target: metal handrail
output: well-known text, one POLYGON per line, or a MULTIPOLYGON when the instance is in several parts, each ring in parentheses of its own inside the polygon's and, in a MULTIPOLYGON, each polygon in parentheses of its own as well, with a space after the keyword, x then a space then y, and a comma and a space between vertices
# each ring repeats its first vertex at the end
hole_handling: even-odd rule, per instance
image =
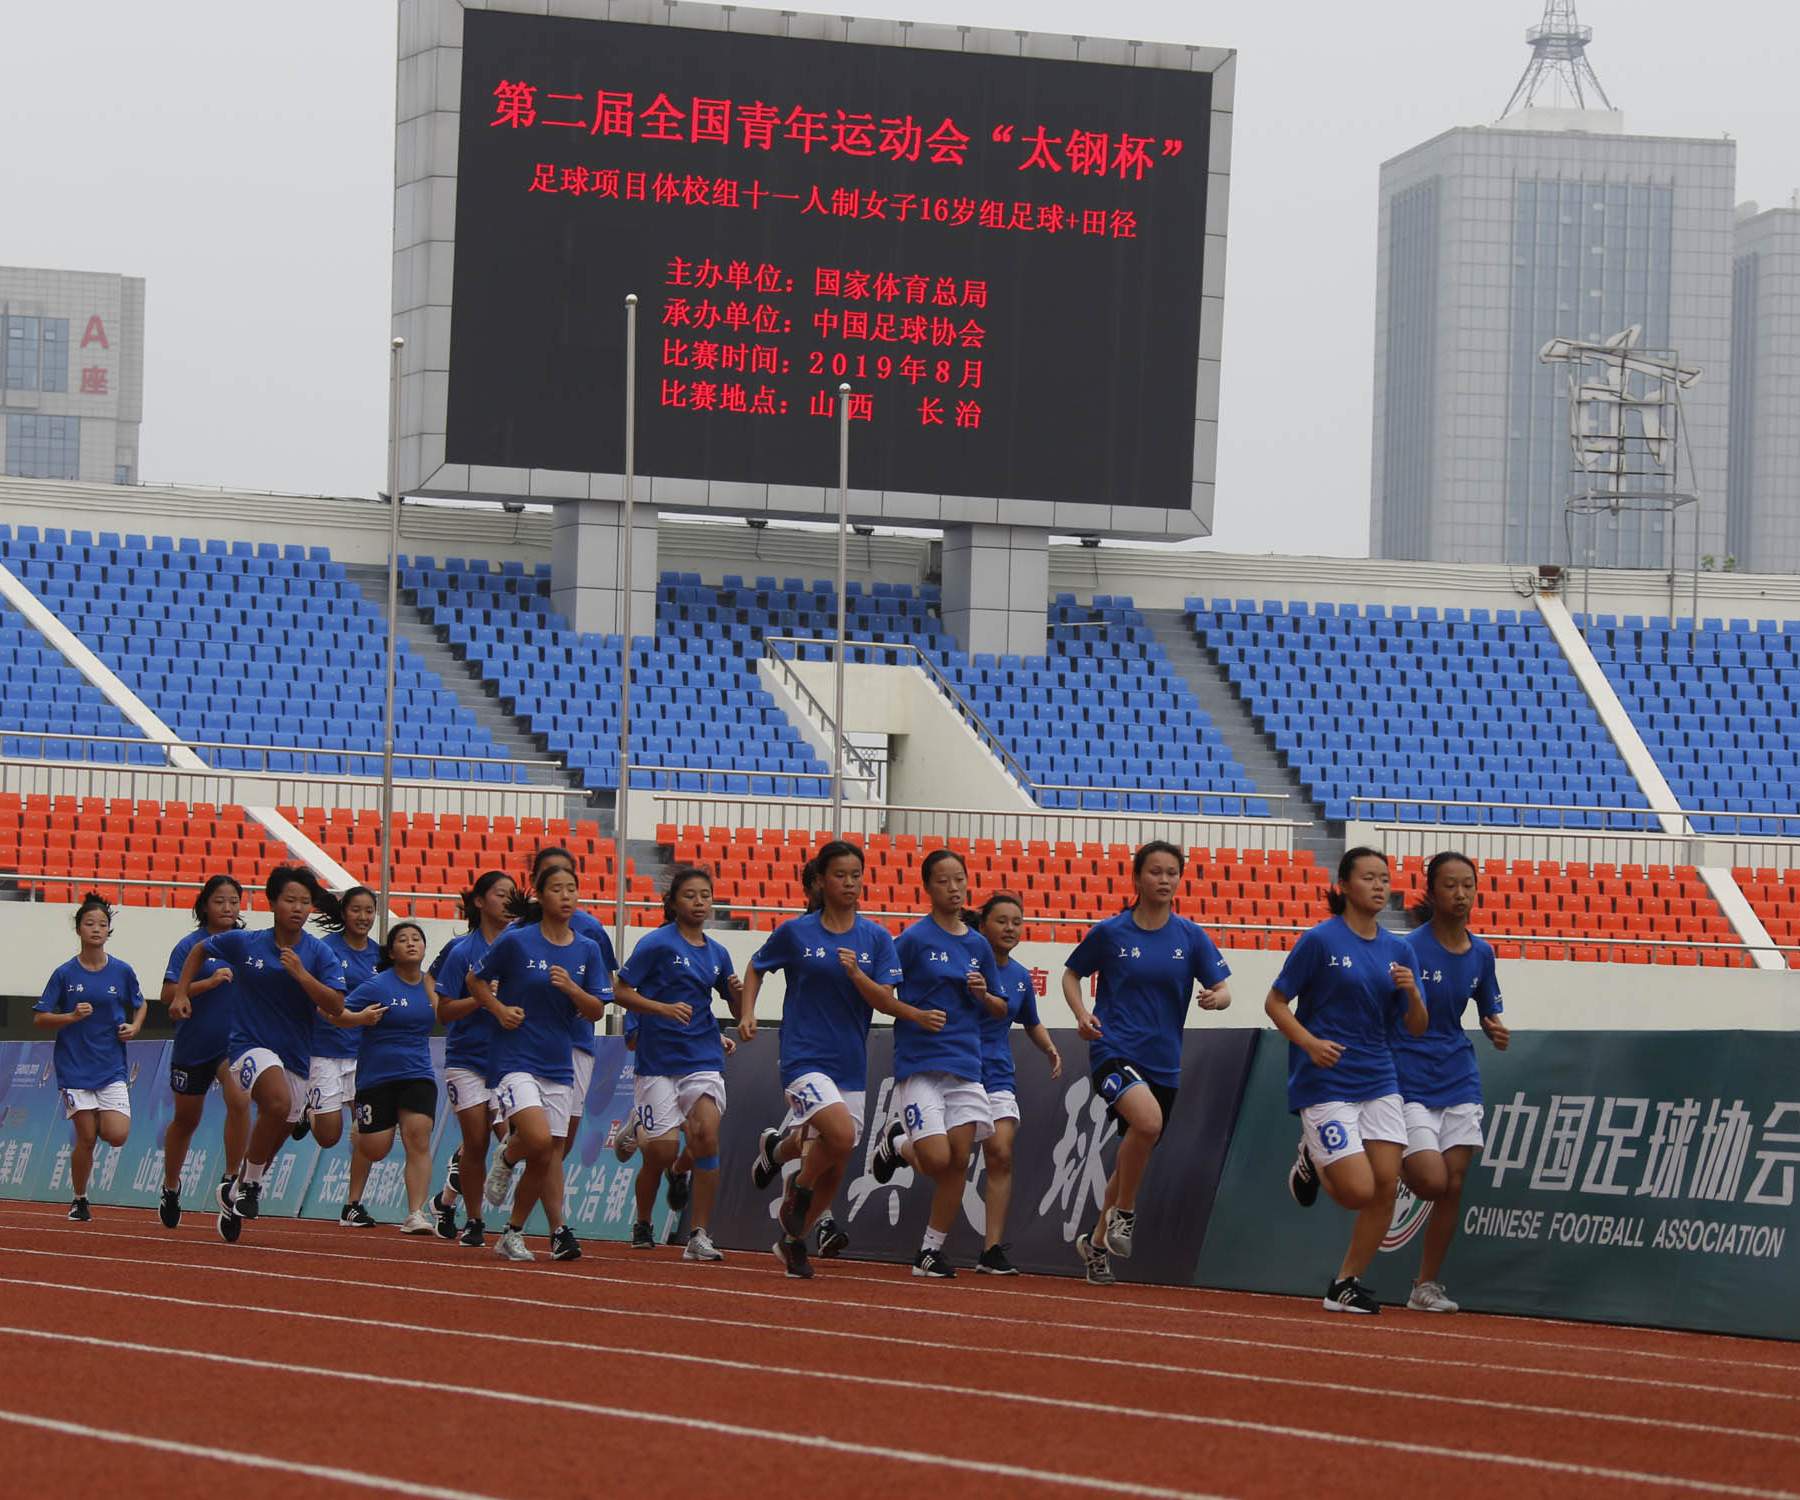
MULTIPOLYGON (((1356 808, 1374 806, 1497 809, 1520 812, 1576 813, 1606 817, 1675 818, 1691 823, 1694 819, 1737 820, 1774 818, 1800 820, 1800 805, 1787 812, 1758 813, 1739 810, 1713 810, 1677 807, 1598 806, 1587 804, 1536 802, 1492 802, 1473 799, 1425 798, 1401 795, 1356 794, 1347 799, 1354 819, 1356 808)), ((1726 835, 1701 834, 1691 829, 1686 833, 1660 832, 1660 836, 1671 839, 1723 837, 1753 842, 1781 836, 1737 833, 1726 835)), ((1596 831, 1557 824, 1557 830, 1577 834, 1596 831)), ((1617 830, 1634 832, 1649 836, 1658 836, 1657 830, 1617 830)), ((1493 825, 1503 830, 1514 825, 1493 825)))
MULTIPOLYGON (((6 729, 0 731, 0 740, 112 744, 136 747, 145 745, 164 751, 177 749, 257 752, 266 757, 273 754, 295 755, 380 756, 380 747, 314 747, 184 739, 179 737, 165 739, 142 736, 128 736, 6 729)), ((450 755, 422 752, 400 752, 401 759, 436 763, 502 765, 532 769, 568 770, 563 763, 554 759, 530 760, 508 757, 469 755, 450 755)), ((243 768, 207 767, 211 770, 234 770, 243 768)))
POLYGON ((819 721, 841 739, 844 754, 860 768, 860 776, 844 776, 843 780, 859 780, 867 784, 875 784, 879 779, 875 768, 860 749, 849 741, 847 731, 833 719, 809 688, 791 661, 772 648, 776 643, 797 638, 765 636, 763 659, 772 663, 781 674, 785 684, 802 699, 803 707, 809 709, 819 721))

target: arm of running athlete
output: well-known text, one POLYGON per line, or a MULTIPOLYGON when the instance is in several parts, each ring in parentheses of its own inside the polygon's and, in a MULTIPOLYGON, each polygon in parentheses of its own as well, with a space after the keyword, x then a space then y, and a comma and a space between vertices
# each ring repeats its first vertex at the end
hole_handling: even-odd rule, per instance
POLYGON ((70 1012, 36 1012, 32 1018, 35 1026, 47 1029, 57 1030, 86 1019, 92 1014, 92 1005, 85 1001, 77 1004, 70 1012))
POLYGON ((1201 1010, 1216 1011, 1225 1009, 1230 1006, 1232 998, 1228 981, 1222 981, 1215 986, 1208 988, 1202 985, 1199 990, 1196 1003, 1201 1010))
POLYGON ((1344 1049, 1341 1044, 1334 1041, 1318 1038, 1299 1022, 1292 1009, 1292 1000, 1272 988, 1265 1002, 1265 1011, 1272 1023, 1285 1039, 1303 1050, 1316 1067, 1330 1068, 1341 1058, 1344 1049))
POLYGON ((121 1041, 130 1041, 136 1039, 141 1030, 147 1016, 147 1001, 140 995, 130 1020, 120 1025, 118 1032, 121 1041))
POLYGON ((1065 1002, 1076 1019, 1078 1035, 1089 1042, 1101 1038, 1101 1025, 1087 1006, 1083 988, 1083 978, 1065 967, 1061 980, 1061 988, 1065 1002))
POLYGON ((343 1012, 344 993, 325 984, 309 971, 293 947, 281 947, 279 951, 282 968, 299 986, 308 999, 326 1018, 335 1018, 343 1012))
POLYGON ((206 943, 202 941, 194 944, 187 953, 179 976, 173 985, 171 999, 171 1014, 174 1019, 185 1019, 191 1012, 191 998, 199 972, 207 958, 206 943), (177 1015, 174 1009, 176 1002, 182 1005, 181 1013, 177 1015))
POLYGON ((504 1029, 515 1029, 523 1023, 526 1014, 522 1008, 504 1005, 500 1003, 490 982, 484 977, 471 973, 466 978, 466 982, 480 1007, 486 1009, 504 1029))
POLYGON ((747 1042, 755 1038, 758 1028, 755 1013, 756 1001, 762 987, 763 973, 753 963, 747 969, 744 977, 741 1001, 737 1016, 737 1029, 739 1038, 747 1042))
POLYGON ((644 996, 620 976, 614 976, 614 1000, 626 1009, 636 1011, 642 1014, 663 1016, 684 1025, 692 1019, 692 1007, 684 1001, 668 1004, 650 999, 644 996))
POLYGON ((1043 1023, 1040 1022, 1026 1028, 1026 1035, 1037 1048, 1046 1058, 1050 1066, 1050 1076, 1053 1081, 1060 1077, 1062 1065, 1060 1054, 1048 1029, 1043 1023))
POLYGON ((1390 973, 1397 992, 1405 999, 1408 1006, 1402 1022, 1409 1033, 1416 1036, 1424 1033, 1429 1028, 1429 1013, 1422 996, 1415 972, 1407 964, 1395 963, 1390 966, 1390 973))
POLYGON ((605 1002, 594 996, 575 983, 565 968, 554 964, 549 971, 549 983, 571 1001, 577 1011, 583 1018, 591 1021, 601 1019, 605 1011, 605 1002))
POLYGON ((930 1032, 940 1031, 947 1022, 947 1013, 941 1010, 925 1010, 900 1000, 895 987, 878 984, 867 976, 856 963, 854 950, 839 949, 840 959, 859 994, 874 1010, 898 1020, 905 1020, 930 1032))

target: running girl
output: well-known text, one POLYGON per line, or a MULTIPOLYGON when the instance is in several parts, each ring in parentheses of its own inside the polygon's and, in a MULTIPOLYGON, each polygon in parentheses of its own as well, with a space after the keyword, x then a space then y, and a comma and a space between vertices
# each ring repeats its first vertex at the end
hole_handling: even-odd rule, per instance
POLYGON ((941 848, 926 856, 920 874, 932 910, 901 933, 895 944, 903 975, 898 994, 906 1007, 894 1024, 894 1102, 898 1115, 876 1147, 870 1169, 879 1183, 889 1181, 903 1159, 935 1184, 927 1228, 913 1266, 914 1276, 943 1279, 956 1273, 943 1248, 958 1213, 971 1150, 993 1131, 988 1100, 982 1085, 981 1017, 1006 1013, 1000 976, 990 944, 963 922, 968 879, 962 856, 941 848))
MULTIPOLYGON (((313 1028, 313 1057, 308 1079, 307 1116, 293 1129, 294 1139, 304 1139, 309 1127, 321 1150, 332 1150, 342 1137, 345 1109, 354 1105, 361 1031, 346 1015, 334 1020, 318 1015, 313 1028)), ((342 963, 342 988, 347 996, 375 974, 381 950, 370 938, 377 916, 377 896, 365 886, 354 886, 338 898, 342 913, 341 927, 334 918, 315 919, 328 931, 322 943, 342 963)), ((359 1152, 351 1152, 348 1189, 339 1223, 354 1227, 372 1227, 375 1222, 362 1203, 371 1162, 359 1152)))
POLYGON ((1291 1193, 1303 1208, 1316 1201, 1321 1179, 1331 1198, 1357 1215, 1343 1263, 1328 1285, 1323 1304, 1330 1311, 1377 1314, 1381 1303, 1360 1280, 1390 1225, 1406 1135, 1400 1092, 1388 1036, 1398 1024, 1415 1036, 1425 1032, 1430 1019, 1418 986, 1418 960, 1412 947, 1377 923, 1389 897, 1390 871, 1385 855, 1368 847, 1347 849, 1338 866, 1336 887, 1327 894, 1332 917, 1303 935, 1289 955, 1266 1000, 1265 1012, 1289 1043, 1288 1104, 1301 1117, 1301 1144, 1288 1180, 1291 1193))
POLYGON ((1108 1256, 1130 1257, 1133 1247, 1136 1199, 1144 1172, 1172 1112, 1179 1087, 1184 1029, 1191 996, 1202 1010, 1222 1010, 1230 1005, 1229 968, 1207 932, 1172 909, 1184 873, 1185 857, 1177 846, 1159 839, 1139 847, 1132 860, 1135 900, 1125 911, 1094 926, 1066 960, 1061 990, 1077 1022, 1078 1034, 1089 1043, 1089 1069, 1093 1086, 1124 1134, 1093 1232, 1076 1241, 1088 1282, 1108 1286, 1116 1280, 1108 1256), (1099 975, 1094 1008, 1087 1008, 1081 980, 1099 975))
POLYGON ((1430 1023, 1420 1036, 1396 1027, 1390 1039, 1401 1094, 1407 1141, 1401 1169, 1406 1184, 1417 1197, 1433 1204, 1422 1235, 1421 1265, 1406 1306, 1415 1310, 1453 1314, 1459 1307, 1447 1294, 1441 1279, 1443 1261, 1457 1228, 1463 1184, 1473 1156, 1484 1144, 1481 1081, 1474 1048, 1462 1025, 1468 1002, 1475 1002, 1480 1027, 1497 1050, 1505 1050, 1510 1042, 1492 947, 1467 929, 1476 893, 1476 869, 1471 859, 1457 852, 1440 852, 1427 864, 1425 897, 1412 913, 1423 924, 1406 937, 1417 960, 1430 1023))
POLYGON ((69 1165, 74 1198, 67 1218, 84 1223, 92 1218, 87 1192, 97 1138, 117 1149, 127 1141, 131 1117, 126 1046, 141 1030, 147 1008, 134 970, 105 952, 112 925, 111 907, 97 894, 89 891, 77 909, 74 922, 80 952, 54 971, 34 1008, 34 1026, 55 1032, 53 1062, 66 1117, 71 1123, 75 1142, 69 1165))
POLYGON ((197 928, 178 942, 170 953, 160 997, 175 1025, 169 1072, 175 1110, 164 1137, 164 1175, 158 1215, 165 1228, 177 1228, 181 1219, 181 1178, 192 1137, 201 1122, 206 1094, 217 1079, 226 1108, 223 1126, 224 1162, 217 1192, 221 1208, 232 1165, 243 1159, 250 1128, 250 1097, 238 1084, 229 1066, 228 1049, 231 1015, 237 993, 232 970, 217 958, 206 958, 184 1001, 177 1001, 176 988, 189 950, 208 936, 235 930, 241 925, 242 888, 232 876, 221 874, 209 878, 193 903, 197 928))
POLYGON ((305 1108, 314 1012, 339 1015, 343 1002, 341 961, 304 928, 316 910, 334 919, 342 915, 337 902, 308 868, 282 865, 269 875, 264 892, 275 921, 269 930, 211 933, 190 949, 176 983, 176 999, 191 1001, 191 986, 209 957, 231 967, 239 993, 232 1011, 229 1048, 234 1076, 255 1103, 257 1117, 218 1218, 218 1232, 228 1242, 238 1241, 245 1220, 257 1218, 262 1184, 286 1134, 305 1108))
POLYGON ((1061 1058, 1048 1030, 1039 1019, 1031 972, 1010 956, 1024 935, 1023 903, 1017 895, 1003 892, 991 896, 982 906, 973 926, 993 947, 1001 982, 997 993, 1006 1001, 1005 1015, 984 1015, 981 1019, 983 1082, 993 1120, 993 1133, 982 1145, 985 1174, 985 1247, 977 1263, 977 1272, 998 1275, 1018 1275, 1005 1252, 1003 1238, 1013 1184, 1013 1148, 1020 1117, 1015 1088, 1016 1075, 1010 1040, 1012 1025, 1022 1025, 1032 1043, 1047 1059, 1053 1081, 1061 1076, 1061 1058))
POLYGON ((693 1164, 692 1213, 683 1259, 710 1262, 724 1259, 708 1233, 719 1177, 719 1123, 726 1107, 723 1039, 711 1006, 714 992, 727 1000, 735 1014, 741 1009, 743 990, 726 949, 703 931, 713 909, 712 883, 705 871, 690 867, 674 870, 664 900, 664 925, 640 941, 617 975, 614 994, 621 1004, 642 1014, 636 1045, 635 1108, 638 1146, 643 1159, 635 1186, 636 1213, 631 1248, 653 1248, 650 1219, 659 1177, 671 1170, 681 1149, 677 1133, 685 1130, 693 1164))
MULTIPOLYGON (((604 972, 598 947, 570 930, 570 917, 577 907, 577 883, 573 872, 557 865, 540 876, 536 900, 521 915, 525 924, 510 928, 469 968, 466 981, 471 993, 499 1024, 489 1055, 487 1079, 509 1131, 508 1150, 524 1163, 510 1218, 495 1248, 503 1259, 525 1262, 537 1258, 524 1242, 522 1229, 532 1210, 541 1202, 551 1231, 551 1254, 557 1261, 580 1258, 580 1245, 564 1220, 564 1185, 554 1142, 568 1133, 574 1078, 571 1015, 578 1012, 593 1022, 605 1012, 604 972)), ((512 1170, 503 1151, 488 1174, 487 1204, 496 1209, 503 1205, 512 1170)))
MULTIPOLYGON (((865 859, 858 846, 842 840, 827 843, 809 863, 806 885, 823 899, 820 908, 778 925, 752 959, 744 987, 738 1030, 745 1042, 757 1036, 755 1007, 765 974, 779 969, 786 980, 779 1034, 780 1074, 789 1109, 780 1125, 762 1131, 751 1180, 765 1190, 787 1162, 799 1160, 799 1168, 781 1203, 781 1238, 774 1251, 792 1277, 810 1277, 805 1237, 809 1229, 824 1222, 850 1159, 863 1134, 867 1077, 867 1038, 874 1010, 899 1015, 895 987, 903 976, 893 941, 883 926, 857 914, 865 859)), ((848 1237, 839 1235, 833 1249, 842 1250, 848 1237)))

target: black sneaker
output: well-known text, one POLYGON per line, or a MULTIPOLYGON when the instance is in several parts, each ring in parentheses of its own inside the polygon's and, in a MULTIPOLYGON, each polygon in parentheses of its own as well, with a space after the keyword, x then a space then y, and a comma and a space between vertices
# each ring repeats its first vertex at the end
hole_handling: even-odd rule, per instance
POLYGON ((784 1267, 787 1277, 794 1279, 813 1279, 814 1271, 809 1262, 804 1241, 784 1237, 776 1241, 771 1251, 784 1267))
POLYGON ((827 1214, 819 1220, 816 1232, 818 1254, 823 1258, 836 1258, 850 1246, 850 1236, 842 1229, 831 1215, 827 1214))
POLYGON ((876 1146, 871 1165, 872 1173, 878 1183, 884 1185, 889 1183, 903 1162, 898 1146, 905 1133, 903 1123, 895 1119, 876 1146))
POLYGON ((691 1197, 691 1173, 678 1173, 671 1169, 665 1175, 667 1186, 667 1206, 677 1214, 685 1209, 691 1197))
POLYGON ((217 1228, 220 1236, 226 1243, 236 1243, 241 1235, 243 1220, 229 1207, 220 1212, 217 1217, 217 1228))
POLYGON ((781 1139, 781 1132, 776 1127, 765 1127, 759 1134, 757 1150, 751 1166, 752 1185, 758 1190, 766 1190, 779 1174, 780 1166, 774 1155, 781 1139))
POLYGON ((1090 1285, 1109 1286, 1116 1284, 1116 1277, 1111 1268, 1110 1259, 1105 1251, 1094 1245, 1090 1236, 1084 1233, 1076 1240, 1076 1251, 1083 1264, 1085 1279, 1090 1285))
POLYGON ((938 1279, 952 1279, 956 1273, 954 1267, 940 1249, 921 1249, 913 1262, 912 1273, 915 1277, 938 1279))
POLYGON ((1320 1176, 1303 1141, 1299 1147, 1296 1159, 1288 1175, 1288 1189, 1295 1202, 1303 1208, 1310 1207, 1317 1199, 1320 1187, 1320 1176))
POLYGON ((633 1223, 629 1247, 633 1249, 651 1249, 656 1247, 650 1221, 639 1220, 633 1223))
POLYGON ((1323 1300, 1323 1306, 1326 1310, 1362 1314, 1379 1314, 1380 1303, 1370 1290, 1354 1277, 1344 1279, 1331 1282, 1323 1300))
POLYGON ((482 1248, 485 1243, 485 1227, 482 1219, 468 1219, 458 1239, 459 1246, 473 1248, 482 1248))
POLYGON ((460 1151, 451 1157, 447 1168, 444 1185, 440 1197, 459 1197, 461 1193, 460 1162, 460 1151))
POLYGON ((1005 1253, 1006 1245, 997 1245, 985 1248, 977 1262, 977 1272, 1002 1276, 1014 1276, 1020 1274, 1018 1268, 1012 1264, 1005 1253))
POLYGON ((813 1200, 812 1188, 800 1186, 797 1179, 790 1183, 782 1199, 778 1216, 778 1222, 784 1234, 790 1238, 803 1239, 806 1232, 806 1222, 813 1200))
POLYGON ((300 1119, 292 1124, 290 1128, 290 1138, 296 1142, 305 1140, 311 1132, 311 1110, 304 1111, 300 1119))
POLYGON ((435 1216, 434 1233, 441 1239, 447 1241, 452 1240, 456 1237, 457 1231, 456 1201, 453 1197, 447 1207, 443 1202, 441 1196, 434 1201, 435 1216))
POLYGON ((181 1217, 180 1188, 164 1188, 161 1193, 159 1204, 159 1218, 164 1227, 172 1230, 178 1227, 181 1217))
POLYGON ((376 1227, 376 1222, 359 1200, 358 1202, 348 1204, 341 1210, 339 1222, 341 1227, 365 1228, 376 1227))
POLYGON ((233 1207, 237 1216, 244 1220, 253 1220, 259 1216, 259 1209, 261 1184, 239 1182, 234 1190, 233 1207))
POLYGON ((232 1174, 222 1176, 215 1190, 216 1201, 221 1211, 229 1207, 234 1178, 232 1174))
POLYGON ((571 1229, 565 1223, 552 1234, 550 1242, 552 1259, 559 1261, 571 1261, 581 1258, 582 1252, 579 1242, 571 1229))
POLYGON ((79 1222, 91 1222, 92 1216, 89 1201, 84 1195, 73 1199, 67 1217, 70 1221, 79 1222))

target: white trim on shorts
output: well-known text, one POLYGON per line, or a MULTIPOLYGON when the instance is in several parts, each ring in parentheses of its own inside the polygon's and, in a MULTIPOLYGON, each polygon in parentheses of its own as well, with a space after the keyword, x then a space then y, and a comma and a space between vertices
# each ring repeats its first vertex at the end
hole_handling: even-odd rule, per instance
POLYGON ((132 1112, 127 1082, 115 1080, 96 1090, 78 1089, 65 1089, 61 1091, 65 1119, 70 1119, 78 1112, 97 1110, 121 1113, 129 1118, 132 1112))
POLYGON ((538 1108, 543 1110, 552 1137, 566 1136, 571 1117, 569 1111, 572 1085, 558 1083, 524 1072, 512 1072, 503 1076, 493 1092, 501 1118, 510 1121, 514 1115, 525 1109, 538 1108))
POLYGON ((459 1066, 445 1068, 446 1096, 452 1114, 484 1105, 488 1107, 490 1114, 495 1112, 494 1092, 487 1084, 483 1073, 459 1066))
POLYGON ((1402 1107, 1407 1139, 1404 1155, 1408 1156, 1427 1151, 1441 1152, 1460 1147, 1482 1148, 1485 1143, 1483 1128, 1484 1108, 1480 1103, 1466 1103, 1435 1109, 1407 1100, 1402 1107))
POLYGON ((726 1108, 726 1092, 722 1071, 704 1070, 682 1075, 636 1075, 634 1082, 634 1110, 641 1139, 657 1139, 679 1128, 703 1098, 712 1098, 722 1118, 726 1108))
POLYGON ((595 1055, 575 1048, 572 1052, 572 1063, 574 1075, 574 1083, 572 1087, 570 1115, 571 1119, 580 1119, 585 1111, 585 1104, 595 1069, 595 1055))
POLYGON ((300 1120, 307 1106, 308 1088, 307 1080, 285 1066, 274 1050, 254 1046, 231 1061, 232 1075, 247 1094, 252 1092, 256 1081, 262 1074, 273 1068, 283 1070, 288 1081, 290 1104, 287 1119, 290 1124, 300 1120))
POLYGON ((974 1140, 979 1143, 993 1133, 992 1116, 986 1091, 980 1083, 936 1070, 914 1073, 897 1085, 893 1093, 893 1108, 913 1144, 943 1134, 964 1124, 976 1126, 974 1140))
POLYGON ((839 1103, 847 1107, 853 1122, 853 1147, 860 1144, 863 1137, 866 1106, 866 1090, 843 1091, 825 1072, 810 1071, 799 1075, 783 1087, 788 1109, 779 1127, 782 1134, 805 1124, 822 1111, 839 1103))
POLYGON ((1018 1105, 1015 1089, 1005 1089, 987 1090, 992 1121, 996 1124, 1003 1119, 1021 1120, 1021 1113, 1018 1105))
POLYGON ((310 1062, 306 1091, 306 1107, 316 1113, 329 1113, 343 1108, 354 1100, 357 1058, 315 1057, 310 1062))
POLYGON ((1315 1165, 1322 1167, 1364 1152, 1364 1142, 1370 1139, 1405 1145, 1407 1136, 1400 1094, 1395 1093, 1364 1101, 1329 1101, 1306 1107, 1301 1112, 1302 1137, 1315 1165))

